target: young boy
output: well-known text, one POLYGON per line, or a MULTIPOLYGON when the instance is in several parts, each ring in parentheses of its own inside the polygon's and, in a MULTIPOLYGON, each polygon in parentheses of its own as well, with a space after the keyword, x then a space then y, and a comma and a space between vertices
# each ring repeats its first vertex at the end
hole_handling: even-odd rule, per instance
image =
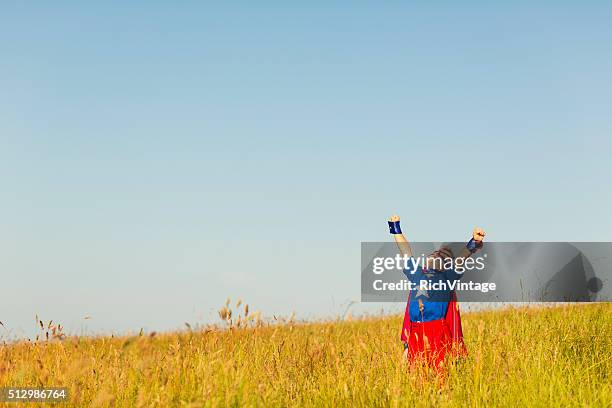
MULTIPOLYGON (((444 290, 428 291, 417 288, 410 291, 407 304, 401 338, 404 344, 406 357, 411 361, 423 358, 429 363, 437 367, 444 361, 446 354, 452 351, 457 354, 465 353, 459 310, 455 292, 448 289, 444 290)), ((417 285, 423 280, 433 282, 459 280, 463 275, 456 273, 453 268, 444 269, 449 265, 448 261, 452 261, 453 265, 458 262, 462 262, 482 247, 485 234, 481 228, 474 228, 473 236, 457 257, 453 256, 452 252, 449 248, 443 247, 426 257, 423 267, 419 264, 414 270, 409 269, 403 270, 409 280, 417 285)), ((388 222, 389 230, 393 236, 401 253, 409 257, 413 256, 412 250, 408 242, 402 233, 399 222, 399 216, 393 215, 388 222)))

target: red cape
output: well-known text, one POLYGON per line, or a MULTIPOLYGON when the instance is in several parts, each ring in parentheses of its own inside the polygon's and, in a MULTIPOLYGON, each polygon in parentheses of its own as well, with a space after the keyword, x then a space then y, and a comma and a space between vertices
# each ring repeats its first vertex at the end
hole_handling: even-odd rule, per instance
MULTIPOLYGON (((451 293, 451 298, 447 308, 445 319, 450 330, 453 347, 456 347, 460 354, 463 354, 467 352, 464 344, 459 305, 456 298, 456 294, 453 290, 451 293)), ((411 326, 410 324, 409 307, 410 296, 408 299, 402 329, 401 340, 407 344, 411 326)))

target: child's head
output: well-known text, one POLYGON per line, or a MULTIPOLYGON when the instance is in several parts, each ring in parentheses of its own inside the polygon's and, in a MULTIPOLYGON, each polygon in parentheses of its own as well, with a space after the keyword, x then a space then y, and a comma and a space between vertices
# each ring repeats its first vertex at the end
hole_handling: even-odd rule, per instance
POLYGON ((439 249, 435 251, 426 258, 426 268, 432 270, 437 270, 441 271, 445 269, 445 264, 450 263, 448 259, 454 259, 453 253, 449 247, 444 246, 439 249))

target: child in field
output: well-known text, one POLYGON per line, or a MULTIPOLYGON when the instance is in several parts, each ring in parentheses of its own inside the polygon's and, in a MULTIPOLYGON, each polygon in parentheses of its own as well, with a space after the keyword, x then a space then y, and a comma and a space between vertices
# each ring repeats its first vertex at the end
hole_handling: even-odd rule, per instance
MULTIPOLYGON (((405 355, 411 362, 422 359, 438 368, 450 351, 456 354, 462 354, 466 352, 463 340, 459 310, 455 292, 450 289, 430 291, 417 289, 410 291, 405 314, 401 338, 404 344, 405 355)), ((448 247, 443 247, 426 257, 414 270, 412 266, 404 271, 409 280, 417 285, 424 279, 430 282, 451 281, 459 279, 463 276, 457 273, 452 267, 447 266, 461 263, 482 247, 485 234, 481 228, 475 228, 471 239, 456 258, 448 247)), ((409 257, 413 256, 412 250, 408 242, 402 233, 399 222, 399 216, 393 215, 388 222, 389 229, 395 240, 401 253, 409 257)))

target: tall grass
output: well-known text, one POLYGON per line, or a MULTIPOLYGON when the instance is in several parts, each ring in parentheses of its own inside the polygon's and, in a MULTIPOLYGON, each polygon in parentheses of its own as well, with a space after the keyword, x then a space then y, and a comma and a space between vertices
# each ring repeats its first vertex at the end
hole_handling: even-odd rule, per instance
POLYGON ((464 329, 469 356, 450 364, 443 379, 429 371, 410 369, 402 359, 402 348, 399 339, 401 316, 372 318, 351 321, 298 324, 292 322, 276 325, 259 324, 238 328, 192 330, 180 333, 113 338, 68 338, 35 343, 25 342, 0 347, 0 386, 68 386, 71 393, 69 402, 61 406, 279 406, 384 406, 447 407, 532 406, 539 407, 612 406, 612 304, 589 304, 537 309, 529 308, 469 313, 464 316, 464 329))

